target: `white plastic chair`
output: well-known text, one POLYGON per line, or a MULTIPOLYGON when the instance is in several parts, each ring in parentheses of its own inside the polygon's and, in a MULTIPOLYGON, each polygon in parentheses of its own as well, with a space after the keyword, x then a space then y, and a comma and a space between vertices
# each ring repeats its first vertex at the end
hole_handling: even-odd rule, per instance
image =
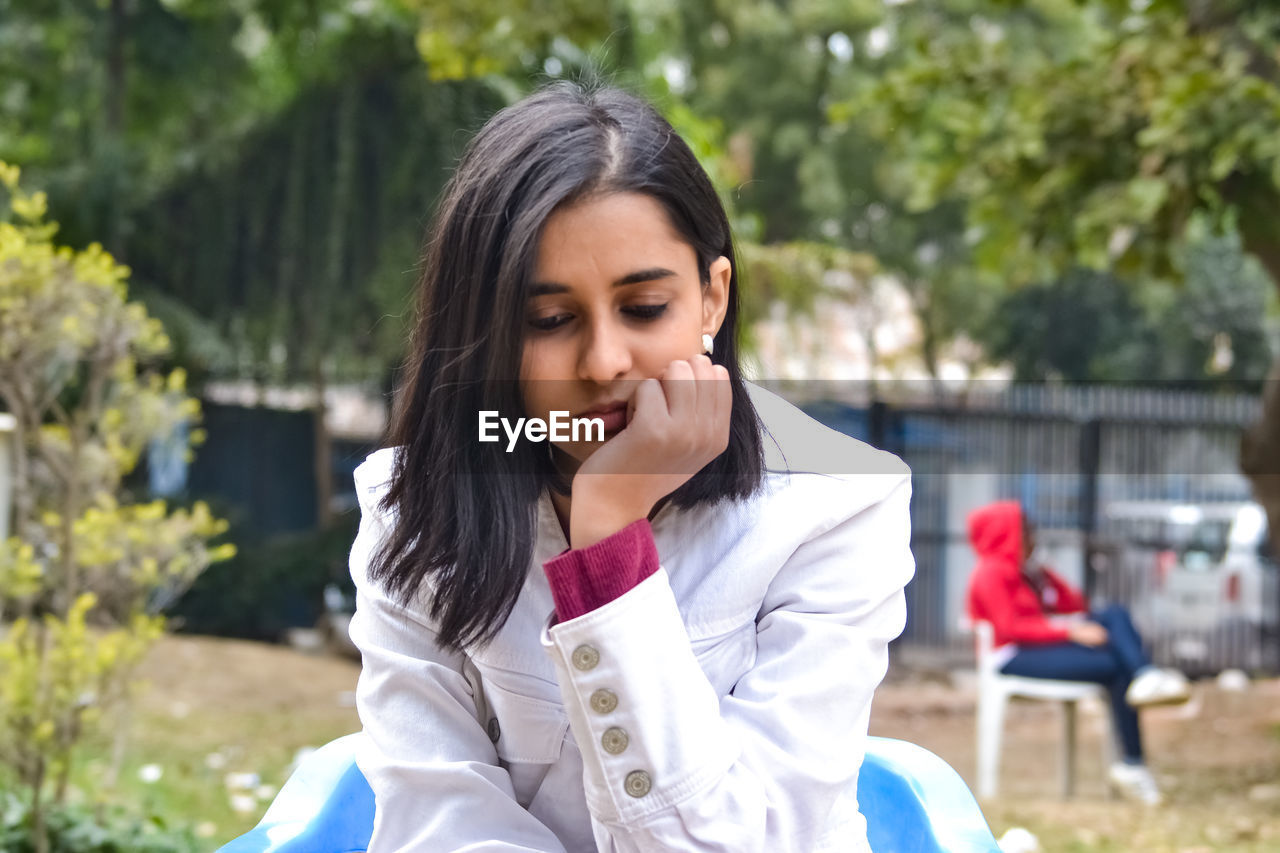
MULTIPOLYGON (((993 798, 997 792, 1005 711, 1009 699, 1014 696, 1060 702, 1062 707, 1063 731, 1060 777, 1063 798, 1070 798, 1074 792, 1076 774, 1077 706, 1080 700, 1095 696, 1106 705, 1108 698, 1104 687, 1096 683, 1005 675, 999 671, 999 661, 994 655, 994 630, 990 622, 975 621, 969 626, 976 636, 978 688, 977 717, 977 793, 980 798, 993 798)), ((1109 766, 1113 753, 1110 730, 1103 737, 1103 768, 1109 766)))

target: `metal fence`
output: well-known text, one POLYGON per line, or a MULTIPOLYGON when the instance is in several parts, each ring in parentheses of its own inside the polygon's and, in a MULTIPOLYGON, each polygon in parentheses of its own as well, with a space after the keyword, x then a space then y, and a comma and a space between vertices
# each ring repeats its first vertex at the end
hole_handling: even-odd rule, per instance
POLYGON ((1084 587, 1095 604, 1110 600, 1128 605, 1159 661, 1206 673, 1229 667, 1280 673, 1280 598, 1275 567, 1266 554, 1226 554, 1227 521, 1250 501, 1249 483, 1237 470, 1241 431, 1260 415, 1258 397, 1157 388, 1014 386, 996 392, 969 394, 962 400, 889 388, 903 403, 867 402, 867 388, 824 383, 803 389, 780 389, 825 424, 900 455, 913 468, 912 541, 918 573, 908 588, 909 623, 901 643, 963 656, 971 653, 971 639, 960 630, 965 590, 975 559, 966 539, 966 518, 973 509, 996 499, 1018 499, 1036 522, 1048 563, 1068 579, 1084 587), (1172 527, 1209 540, 1199 543, 1171 534, 1172 527), (1174 523, 1151 533, 1172 514, 1174 523))
MULTIPOLYGON (((918 573, 907 589, 910 622, 899 645, 956 662, 972 657, 971 639, 958 628, 974 556, 967 542, 966 518, 973 509, 996 499, 1018 499, 1036 521, 1048 562, 1069 580, 1084 587, 1096 604, 1114 600, 1128 605, 1158 660, 1204 674, 1235 666, 1258 672, 1280 673, 1280 588, 1274 563, 1225 551, 1229 527, 1222 519, 1250 499, 1249 484, 1237 470, 1241 431, 1260 416, 1257 396, 1119 387, 1012 386, 996 392, 971 391, 962 398, 937 394, 932 386, 811 382, 773 388, 828 426, 900 455, 913 469, 912 542, 918 573), (1181 538, 1160 527, 1164 518, 1189 512, 1202 514, 1202 524, 1177 524, 1181 538)), ((266 413, 211 405, 205 408, 210 437, 191 472, 192 491, 220 497, 241 528, 269 532, 307 527, 315 521, 310 412, 266 413)), ((373 443, 335 440, 333 460, 339 503, 352 508, 351 472, 373 443)))

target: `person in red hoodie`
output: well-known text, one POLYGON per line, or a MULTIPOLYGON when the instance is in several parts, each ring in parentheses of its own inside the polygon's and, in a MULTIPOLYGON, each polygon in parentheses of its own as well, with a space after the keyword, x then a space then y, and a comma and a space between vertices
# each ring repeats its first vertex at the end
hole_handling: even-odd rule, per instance
POLYGON ((1110 768, 1109 780, 1123 794, 1153 805, 1160 803, 1160 794, 1145 762, 1136 707, 1185 701, 1189 695, 1187 681, 1180 672, 1153 666, 1126 608, 1115 604, 1090 612, 1083 594, 1035 558, 1035 530, 1017 501, 1000 501, 976 510, 968 518, 968 534, 979 561, 968 583, 967 610, 971 620, 990 622, 1001 672, 1009 675, 1094 682, 1107 686, 1122 759, 1110 768))

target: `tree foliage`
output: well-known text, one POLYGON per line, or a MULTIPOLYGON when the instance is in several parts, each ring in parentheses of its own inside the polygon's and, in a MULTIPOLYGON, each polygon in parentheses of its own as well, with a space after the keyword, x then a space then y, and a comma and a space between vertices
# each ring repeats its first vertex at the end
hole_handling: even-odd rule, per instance
POLYGON ((1047 284, 1074 267, 1099 268, 1142 289, 1185 276, 1177 247, 1193 218, 1222 236, 1238 228, 1249 252, 1269 266, 1262 215, 1275 198, 1275 13, 1268 4, 1241 0, 1122 2, 1118 0, 950 0, 896 4, 847 0, 546 3, 483 1, 462 7, 442 0, 271 0, 48 4, 0 0, 10 25, 0 37, 0 60, 15 70, 0 110, 0 148, 39 169, 76 246, 85 235, 118 231, 139 281, 179 334, 215 373, 311 380, 317 356, 357 373, 394 360, 421 222, 454 153, 482 117, 544 79, 594 70, 646 92, 691 140, 725 194, 740 238, 765 245, 795 242, 874 254, 881 271, 903 282, 920 321, 927 364, 952 337, 982 335, 1003 289, 1025 283, 1047 284), (127 74, 103 74, 120 53, 127 74), (74 42, 87 47, 67 60, 62 49, 74 42))
MULTIPOLYGON (((1003 287, 1050 281, 1077 267, 1094 269, 1143 286, 1165 288, 1217 282, 1219 293, 1248 294, 1257 277, 1243 268, 1232 234, 1267 273, 1273 292, 1280 290, 1280 244, 1275 227, 1280 205, 1280 8, 1258 0, 1010 0, 997 6, 968 0, 895 5, 886 24, 894 35, 893 63, 854 95, 832 107, 833 118, 863 123, 892 153, 885 178, 913 209, 927 209, 950 198, 962 203, 976 267, 1003 287), (1229 241, 1198 256, 1186 249, 1198 234, 1229 241), (1207 277, 1202 266, 1219 264, 1207 277)), ((1274 364, 1264 390, 1264 416, 1243 436, 1241 462, 1280 542, 1280 363, 1274 364)), ((1198 317, 1170 311, 1166 340, 1225 321, 1222 311, 1201 310, 1198 317)), ((1194 287, 1186 296, 1165 296, 1165 302, 1196 303, 1194 287)), ((1214 299, 1230 306, 1242 300, 1214 299)))
POLYGON ((968 0, 951 0, 938 4, 908 3, 893 14, 895 62, 856 96, 833 107, 835 115, 864 122, 893 152, 890 179, 913 208, 926 209, 950 197, 964 200, 978 264, 1012 282, 1046 281, 1075 265, 1110 270, 1126 278, 1181 278, 1179 251, 1191 222, 1202 219, 1216 233, 1240 227, 1247 247, 1280 279, 1275 235, 1255 215, 1280 207, 1280 93, 1275 46, 1280 36, 1280 12, 1269 4, 1228 0, 1134 4, 1103 0, 1023 0, 1001 4, 1001 15, 968 0))
POLYGON ((1109 273, 1076 266, 1055 280, 1024 285, 1004 294, 990 317, 983 337, 992 358, 1010 363, 1018 380, 1134 381, 1135 377, 1162 383, 1218 384, 1238 388, 1255 387, 1272 363, 1266 310, 1274 301, 1271 282, 1255 259, 1242 252, 1237 233, 1223 236, 1203 235, 1182 249, 1183 282, 1152 282, 1137 288, 1109 273))

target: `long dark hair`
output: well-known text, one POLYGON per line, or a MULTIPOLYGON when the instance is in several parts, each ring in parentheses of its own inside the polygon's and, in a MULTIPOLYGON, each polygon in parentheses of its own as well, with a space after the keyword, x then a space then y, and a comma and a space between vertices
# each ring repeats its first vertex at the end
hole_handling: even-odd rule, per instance
MULTIPOLYGON (((426 591, 441 646, 453 649, 492 639, 513 609, 532 561, 538 500, 544 489, 557 484, 557 474, 545 446, 519 441, 513 453, 477 441, 478 411, 525 412, 518 384, 526 323, 526 301, 543 224, 556 208, 595 193, 640 192, 661 202, 678 234, 695 250, 701 280, 710 282, 709 265, 720 255, 735 261, 728 219, 712 184, 685 142, 653 107, 631 94, 609 87, 558 81, 494 115, 470 142, 438 208, 424 247, 416 324, 386 444, 399 448, 383 509, 394 514, 393 530, 374 559, 370 575, 403 603, 426 591)), ((735 262, 729 289, 728 311, 714 342, 715 360, 727 367, 734 392, 729 447, 669 497, 679 507, 748 496, 760 486, 764 470, 760 423, 743 384, 737 353, 738 282, 735 262)))

